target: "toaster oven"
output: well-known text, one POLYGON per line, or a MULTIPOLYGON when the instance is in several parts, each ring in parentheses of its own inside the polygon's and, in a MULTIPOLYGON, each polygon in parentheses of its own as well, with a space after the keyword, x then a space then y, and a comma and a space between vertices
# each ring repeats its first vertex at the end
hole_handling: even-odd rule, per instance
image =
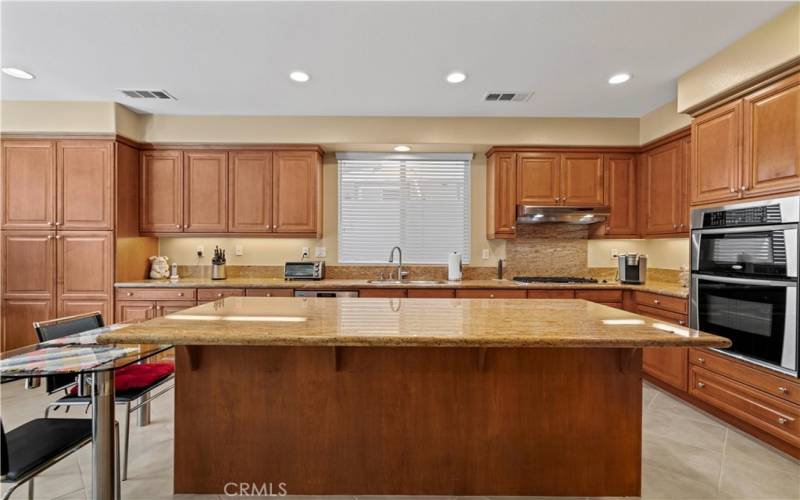
POLYGON ((324 272, 325 268, 324 261, 303 261, 299 262, 286 262, 284 266, 284 280, 322 280, 324 277, 324 272))

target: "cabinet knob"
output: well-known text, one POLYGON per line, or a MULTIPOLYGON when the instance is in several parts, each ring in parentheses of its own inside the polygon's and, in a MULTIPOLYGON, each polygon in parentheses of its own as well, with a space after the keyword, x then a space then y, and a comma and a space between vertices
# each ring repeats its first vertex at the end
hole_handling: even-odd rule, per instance
POLYGON ((556 197, 553 199, 557 202, 560 201, 560 197, 556 197))
POLYGON ((178 295, 179 297, 183 297, 184 295, 184 293, 183 292, 179 292, 178 295))
POLYGON ((127 292, 126 295, 130 297, 131 296, 133 296, 133 292, 127 292))
POLYGON ((743 184, 740 188, 741 193, 742 192, 745 192, 747 189, 748 188, 744 185, 743 184))
POLYGON ((731 187, 730 190, 731 193, 735 193, 736 191, 737 190, 733 187, 731 187))
POLYGON ((678 323, 681 326, 685 326, 685 321, 683 320, 679 320, 678 323))
POLYGON ((788 419, 783 417, 779 417, 777 420, 780 425, 785 425, 788 421, 788 419))
POLYGON ((266 297, 270 297, 273 295, 270 293, 266 293, 265 297, 266 295, 266 297))
POLYGON ((516 227, 517 226, 513 225, 509 227, 513 230, 517 229, 516 228, 516 227))
POLYGON ((177 223, 176 228, 180 229, 181 227, 179 223, 178 225, 177 223))
POLYGON ((780 392, 783 394, 788 394, 789 391, 787 387, 779 387, 778 390, 780 392))
POLYGON ((702 382, 698 382, 697 385, 697 387, 701 389, 705 387, 705 384, 702 382))
POLYGON ((55 237, 52 235, 48 235, 47 238, 49 240, 53 239, 55 237))
POLYGON ((266 229, 270 229, 271 227, 271 225, 266 225, 266 229))
POLYGON ((654 299, 653 303, 657 305, 660 304, 660 300, 658 299, 654 299))
POLYGON ((60 222, 55 222, 55 226, 60 226, 63 224, 60 222))
POLYGON ((223 293, 217 293, 217 297, 222 297, 223 295, 223 293))
POLYGON ((56 224, 52 221, 50 221, 49 220, 48 225, 52 226, 56 224))
POLYGON ((61 235, 57 235, 56 234, 55 239, 59 240, 63 237, 61 235))
POLYGON ((705 363, 705 359, 701 357, 702 358, 698 358, 697 360, 699 364, 703 364, 705 363))
POLYGON ((684 228, 684 224, 679 224, 679 228, 682 229, 684 228))
POLYGON ((494 298, 496 296, 494 294, 490 294, 489 296, 490 298, 494 298))

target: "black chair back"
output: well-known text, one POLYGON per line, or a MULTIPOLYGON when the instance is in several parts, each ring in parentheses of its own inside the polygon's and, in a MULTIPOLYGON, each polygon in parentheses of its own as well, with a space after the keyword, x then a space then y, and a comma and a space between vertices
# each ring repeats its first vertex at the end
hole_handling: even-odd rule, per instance
POLYGON ((0 448, 0 477, 4 478, 7 474, 9 469, 9 465, 8 448, 6 440, 6 435, 4 429, 2 425, 2 421, 0 421, 0 433, 1 437, 0 448))
MULTIPOLYGON (((44 322, 34 323, 34 327, 39 342, 43 342, 78 333, 79 333, 105 326, 101 312, 94 312, 85 314, 51 320, 44 322)), ((50 394, 70 386, 75 383, 75 375, 55 375, 46 377, 46 390, 50 394)))

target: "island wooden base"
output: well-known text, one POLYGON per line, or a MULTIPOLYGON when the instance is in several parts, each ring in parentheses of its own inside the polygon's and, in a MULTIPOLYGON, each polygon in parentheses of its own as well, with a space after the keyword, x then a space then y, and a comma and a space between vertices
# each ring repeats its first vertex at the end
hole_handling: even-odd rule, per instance
MULTIPOLYGON (((228 483, 271 485, 276 494, 283 482, 289 494, 406 495, 522 495, 639 496, 641 480, 641 350, 569 348, 289 347, 178 346, 175 415, 174 493, 225 493, 228 483)), ((239 487, 228 485, 228 494, 239 487)))

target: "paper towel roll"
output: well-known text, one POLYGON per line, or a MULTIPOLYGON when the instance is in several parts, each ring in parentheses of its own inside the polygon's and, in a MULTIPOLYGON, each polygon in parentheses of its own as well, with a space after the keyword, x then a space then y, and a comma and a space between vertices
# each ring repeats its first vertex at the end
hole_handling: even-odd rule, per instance
POLYGON ((448 280, 453 281, 462 280, 462 261, 461 256, 456 251, 448 255, 448 280))

